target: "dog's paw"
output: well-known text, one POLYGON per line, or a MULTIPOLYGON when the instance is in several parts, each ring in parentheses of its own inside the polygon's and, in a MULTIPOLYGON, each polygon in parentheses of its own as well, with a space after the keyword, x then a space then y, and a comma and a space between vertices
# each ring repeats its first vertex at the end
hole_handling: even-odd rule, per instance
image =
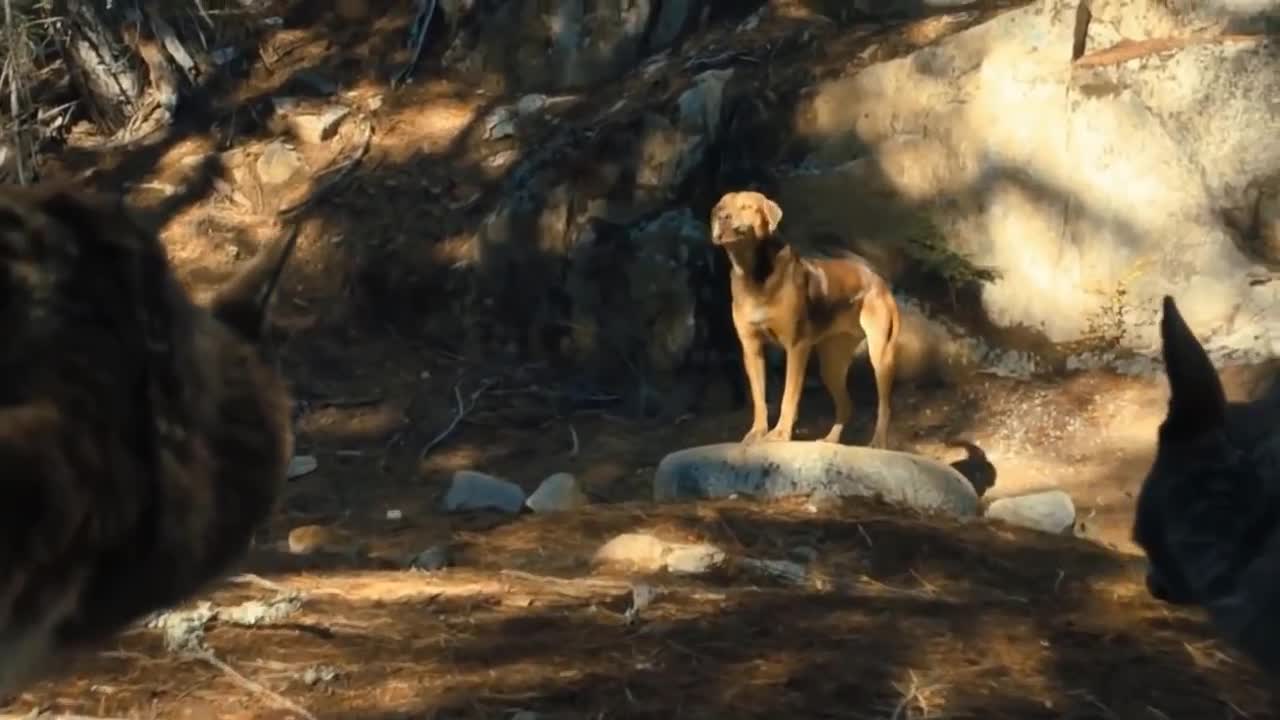
POLYGON ((744 443, 754 443, 763 439, 766 435, 766 428, 752 428, 743 438, 741 442, 744 443))
POLYGON ((782 442, 791 441, 793 433, 791 429, 779 428, 775 428, 764 435, 764 440, 770 442, 782 442))

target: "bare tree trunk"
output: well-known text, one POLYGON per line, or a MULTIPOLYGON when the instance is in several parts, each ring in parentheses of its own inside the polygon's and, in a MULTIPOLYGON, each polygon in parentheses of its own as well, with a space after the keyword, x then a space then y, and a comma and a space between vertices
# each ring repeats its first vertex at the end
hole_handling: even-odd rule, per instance
POLYGON ((33 179, 28 165, 29 149, 23 123, 25 112, 22 87, 25 62, 23 56, 25 46, 20 37, 17 25, 18 19, 14 11, 12 0, 4 0, 4 18, 5 42, 9 50, 7 73, 9 92, 9 112, 12 125, 12 157, 7 157, 10 153, 5 141, 0 140, 0 173, 7 160, 11 160, 18 184, 26 184, 33 179))
POLYGON ((91 117, 105 131, 114 133, 125 127, 139 109, 146 87, 137 58, 121 40, 118 20, 99 11, 91 0, 62 0, 58 3, 66 24, 63 55, 91 117))

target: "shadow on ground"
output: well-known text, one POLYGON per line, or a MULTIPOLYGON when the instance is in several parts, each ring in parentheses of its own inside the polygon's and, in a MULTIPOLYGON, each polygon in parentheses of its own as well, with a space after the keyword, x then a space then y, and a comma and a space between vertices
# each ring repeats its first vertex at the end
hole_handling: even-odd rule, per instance
MULTIPOLYGON (((1140 563, 1087 543, 987 525, 905 515, 877 503, 857 502, 812 514, 799 506, 722 502, 693 507, 631 505, 562 517, 530 517, 474 537, 456 554, 457 567, 436 573, 326 571, 280 575, 260 566, 267 580, 304 593, 303 608, 281 624, 244 627, 216 622, 207 629, 208 644, 239 671, 320 717, 375 719, 422 717, 489 718, 523 709, 548 717, 944 717, 979 718, 1143 717, 1196 718, 1263 714, 1268 700, 1255 676, 1214 642, 1199 617, 1155 603, 1142 590, 1140 563), (671 541, 709 541, 725 550, 722 567, 704 576, 633 573, 604 568, 592 574, 590 556, 604 540, 623 531, 646 531, 671 541), (797 586, 753 569, 748 559, 791 560, 807 574, 797 586), (658 591, 634 617, 629 612, 636 583, 658 591)), ((274 700, 236 686, 231 678, 199 662, 174 662, 151 631, 136 631, 123 640, 119 651, 81 660, 78 683, 112 689, 108 695, 73 683, 41 689, 66 709, 122 715, 146 705, 167 716, 181 707, 257 707, 244 717, 268 717, 274 700), (157 664, 164 663, 164 681, 155 682, 157 664)), ((271 594, 260 586, 231 583, 208 597, 220 606, 271 594)))

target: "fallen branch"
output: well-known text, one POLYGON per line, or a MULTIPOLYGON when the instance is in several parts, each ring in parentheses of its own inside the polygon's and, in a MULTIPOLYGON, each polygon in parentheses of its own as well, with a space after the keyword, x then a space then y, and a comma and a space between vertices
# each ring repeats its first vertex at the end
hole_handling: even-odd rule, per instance
POLYGON ((344 182, 363 160, 370 150, 374 133, 372 121, 365 118, 365 132, 359 148, 350 159, 339 165, 326 171, 330 176, 326 179, 322 179, 311 193, 304 199, 279 211, 281 217, 287 218, 311 206, 330 193, 339 185, 344 182))
POLYGON ((210 650, 206 652, 188 653, 187 657, 205 662, 218 669, 228 676, 234 683, 247 690, 265 698, 277 707, 290 711, 310 720, 317 720, 316 716, 306 709, 281 695, 248 678, 215 656, 210 650))
POLYGON ((125 720, 124 717, 105 717, 94 715, 68 715, 61 712, 54 712, 54 714, 45 714, 45 712, 40 712, 32 711, 22 715, 14 714, 14 712, 0 712, 0 720, 125 720))
POLYGON ((450 423, 424 446, 419 455, 419 461, 423 460, 430 452, 454 432, 463 419, 473 410, 479 399, 497 380, 487 379, 482 382, 480 387, 471 394, 468 405, 464 403, 460 388, 461 382, 453 388, 456 404, 455 413, 450 423))
POLYGON ((398 87, 412 76, 413 71, 419 59, 430 26, 430 22, 438 4, 438 0, 417 0, 416 5, 417 13, 411 28, 409 43, 412 49, 411 57, 392 78, 391 85, 393 89, 398 87))

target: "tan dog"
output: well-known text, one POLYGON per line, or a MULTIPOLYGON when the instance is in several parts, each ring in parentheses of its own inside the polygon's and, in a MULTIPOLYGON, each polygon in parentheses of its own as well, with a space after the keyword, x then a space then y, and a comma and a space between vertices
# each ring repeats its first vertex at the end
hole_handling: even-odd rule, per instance
POLYGON ((777 204, 758 192, 733 192, 725 194, 711 211, 711 242, 724 248, 731 262, 732 319, 742 346, 744 364, 753 403, 753 425, 742 441, 791 439, 810 352, 817 349, 823 381, 835 405, 835 422, 824 440, 838 443, 853 409, 846 384, 847 372, 861 340, 865 337, 877 387, 878 409, 871 447, 886 448, 897 334, 900 324, 898 307, 885 280, 856 255, 838 258, 802 258, 776 232, 783 213, 777 204), (767 431, 764 348, 770 340, 786 350, 786 377, 780 415, 773 430, 767 431))

